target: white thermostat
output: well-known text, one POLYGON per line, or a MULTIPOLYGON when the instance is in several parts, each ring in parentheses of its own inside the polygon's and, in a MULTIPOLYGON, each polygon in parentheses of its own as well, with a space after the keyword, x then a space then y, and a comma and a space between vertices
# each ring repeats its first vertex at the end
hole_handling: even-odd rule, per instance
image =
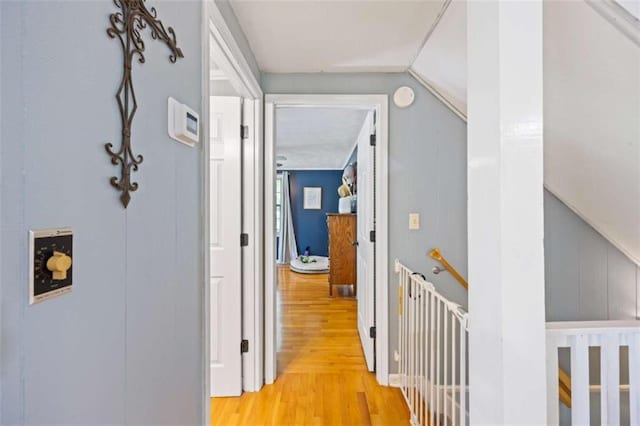
POLYGON ((180 142, 193 147, 199 140, 199 132, 200 126, 199 115, 192 109, 185 105, 180 103, 172 97, 168 97, 168 132, 170 137, 180 142))

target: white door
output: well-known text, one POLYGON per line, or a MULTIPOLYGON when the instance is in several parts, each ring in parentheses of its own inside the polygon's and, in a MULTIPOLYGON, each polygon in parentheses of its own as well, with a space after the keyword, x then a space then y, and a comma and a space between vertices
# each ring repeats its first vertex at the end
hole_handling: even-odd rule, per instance
POLYGON ((370 334, 370 328, 374 326, 375 305, 374 244, 371 240, 370 231, 375 230, 374 201, 374 156, 375 146, 370 146, 370 136, 376 132, 373 120, 373 112, 369 112, 359 136, 357 160, 357 232, 358 236, 357 263, 357 281, 358 329, 369 372, 375 370, 375 341, 370 334))
POLYGON ((241 233, 241 139, 240 131, 241 123, 241 98, 235 97, 211 96, 210 101, 210 248, 211 294, 210 309, 211 330, 210 353, 211 396, 239 396, 242 391, 242 372, 241 349, 242 330, 241 251, 240 239, 241 233))

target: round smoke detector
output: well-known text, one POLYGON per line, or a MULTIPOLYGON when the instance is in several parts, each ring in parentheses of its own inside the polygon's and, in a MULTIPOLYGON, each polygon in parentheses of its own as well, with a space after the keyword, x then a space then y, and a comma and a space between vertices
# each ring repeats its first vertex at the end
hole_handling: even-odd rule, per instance
POLYGON ((414 90, 407 86, 404 86, 399 88, 394 92, 393 99, 395 105, 400 108, 405 108, 411 105, 415 98, 414 90))

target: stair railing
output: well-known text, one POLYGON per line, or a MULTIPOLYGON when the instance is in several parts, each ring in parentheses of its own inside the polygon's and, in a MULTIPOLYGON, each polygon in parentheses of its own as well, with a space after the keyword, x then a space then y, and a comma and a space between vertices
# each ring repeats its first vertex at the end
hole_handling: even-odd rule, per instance
POLYGON ((430 425, 468 425, 468 314, 457 304, 450 301, 436 291, 434 286, 426 280, 421 274, 415 273, 396 260, 395 268, 399 281, 398 305, 399 325, 399 347, 396 357, 400 379, 401 389, 411 413, 411 424, 423 426, 430 425))
POLYGON ((556 425, 560 423, 560 408, 557 402, 559 396, 562 401, 562 375, 559 383, 553 380, 558 369, 560 348, 569 348, 571 357, 571 377, 564 377, 570 384, 571 423, 575 425, 590 424, 627 424, 636 425, 640 424, 640 321, 592 321, 570 322, 547 322, 546 329, 547 371, 548 376, 547 385, 547 420, 549 424, 556 425), (590 386, 589 350, 592 346, 600 349, 599 386, 590 386), (620 384, 621 359, 623 355, 621 348, 628 347, 626 359, 622 359, 622 364, 628 364, 628 387, 620 384), (600 392, 600 419, 589 419, 594 412, 591 406, 594 402, 591 396, 592 392, 600 392), (628 410, 621 410, 621 395, 622 391, 628 391, 628 410), (624 413, 630 417, 621 419, 621 413, 624 413))
MULTIPOLYGON (((561 402, 571 409, 572 406, 571 398, 572 392, 572 382, 570 376, 563 370, 559 368, 558 371, 558 380, 559 398, 561 402)), ((448 271, 464 288, 468 290, 468 283, 462 276, 446 259, 442 254, 440 248, 434 248, 429 252, 429 256, 440 263, 444 268, 444 270, 448 271)), ((443 270, 437 267, 432 271, 437 274, 443 270)))

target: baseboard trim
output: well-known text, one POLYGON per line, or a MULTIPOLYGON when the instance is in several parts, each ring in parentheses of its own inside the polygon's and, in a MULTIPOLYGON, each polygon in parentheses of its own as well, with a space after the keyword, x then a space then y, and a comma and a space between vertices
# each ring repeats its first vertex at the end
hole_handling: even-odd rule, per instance
POLYGON ((400 388, 402 384, 402 375, 398 374, 389 374, 389 377, 388 382, 390 387, 393 387, 400 388))

